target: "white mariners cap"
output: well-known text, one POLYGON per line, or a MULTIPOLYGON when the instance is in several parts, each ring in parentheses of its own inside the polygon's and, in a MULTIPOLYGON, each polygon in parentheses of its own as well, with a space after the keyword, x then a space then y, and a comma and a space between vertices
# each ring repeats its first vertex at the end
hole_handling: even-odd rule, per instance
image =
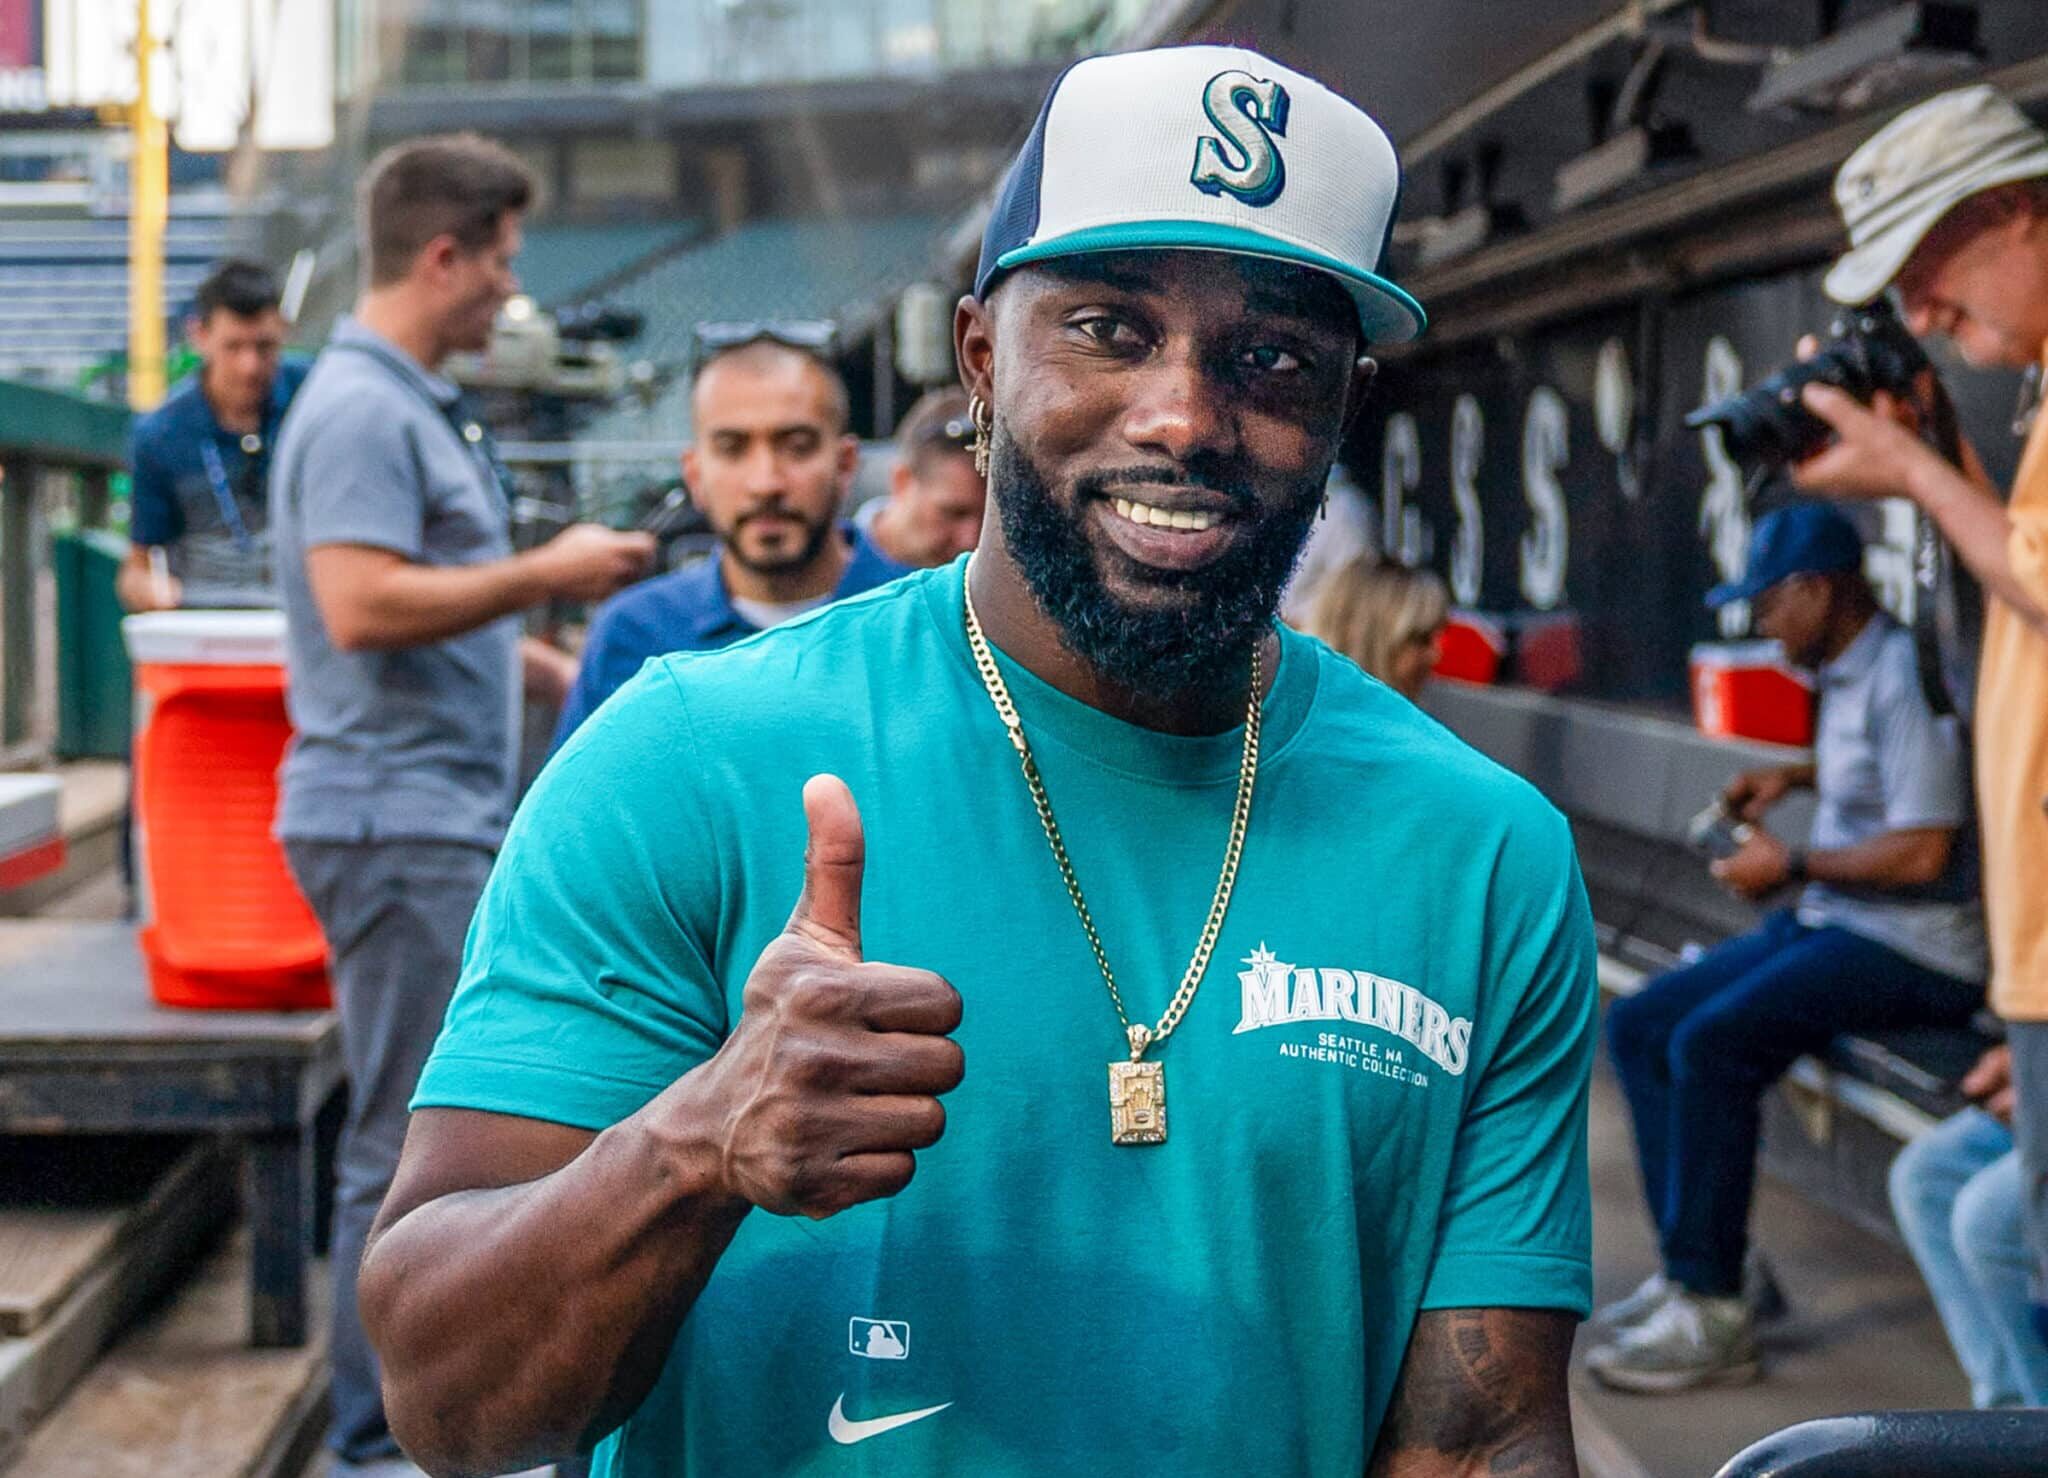
POLYGON ((1852 247, 1830 270, 1823 286, 1835 301, 1853 305, 1869 301, 1887 288, 1932 227, 1958 203, 1991 187, 2048 174, 2048 137, 1992 86, 1977 85, 1941 94, 1901 113, 1854 152, 1837 173, 1834 192, 1852 247))
POLYGON ((1353 298, 1367 342, 1402 342, 1421 334, 1426 322, 1421 304, 1381 274, 1399 199, 1401 174, 1393 145, 1369 115, 1322 84, 1251 50, 1214 46, 1187 46, 1090 57, 1070 66, 1053 85, 1020 156, 1011 167, 984 235, 975 288, 984 297, 1001 273, 1026 264, 1083 253, 1152 249, 1216 250, 1303 265, 1334 276, 1353 298))

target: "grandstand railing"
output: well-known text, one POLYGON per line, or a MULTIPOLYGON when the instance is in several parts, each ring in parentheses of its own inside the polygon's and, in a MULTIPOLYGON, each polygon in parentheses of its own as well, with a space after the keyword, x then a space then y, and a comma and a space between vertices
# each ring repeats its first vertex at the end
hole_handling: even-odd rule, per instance
POLYGON ((51 534, 73 527, 107 527, 111 507, 112 475, 125 466, 130 415, 125 408, 49 389, 0 380, 0 769, 34 765, 48 759, 55 736, 57 711, 56 598, 50 551, 51 534))

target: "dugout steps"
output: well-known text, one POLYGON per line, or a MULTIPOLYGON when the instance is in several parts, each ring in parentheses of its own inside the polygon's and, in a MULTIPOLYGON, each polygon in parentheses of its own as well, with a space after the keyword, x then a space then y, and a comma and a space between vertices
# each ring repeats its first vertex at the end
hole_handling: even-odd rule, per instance
POLYGON ((97 1138, 11 1138, 1 1141, 0 1198, 0 1465, 22 1474, 44 1471, 16 1457, 127 1325, 188 1271, 194 1253, 231 1213, 235 1199, 232 1161, 213 1143, 105 1135, 97 1138))
MULTIPOLYGON (((289 1478, 305 1469, 328 1419, 324 1338, 290 1349, 249 1349, 249 1239, 235 1223, 238 1205, 236 1158, 215 1138, 115 1136, 0 1137, 0 1478, 289 1478)), ((313 1278, 315 1304, 324 1303, 325 1278, 313 1278)))

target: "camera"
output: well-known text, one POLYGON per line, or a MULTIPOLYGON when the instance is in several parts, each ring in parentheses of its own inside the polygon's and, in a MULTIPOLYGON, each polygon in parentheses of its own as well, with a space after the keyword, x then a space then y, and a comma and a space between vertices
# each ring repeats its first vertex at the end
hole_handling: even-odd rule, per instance
POLYGON ((1723 803, 1717 801, 1693 817, 1687 827, 1687 842, 1691 849, 1714 859, 1726 858, 1738 852, 1754 833, 1754 827, 1730 814, 1723 803))
POLYGON ((1821 450, 1831 434, 1828 426, 1805 408, 1799 396, 1804 385, 1817 382, 1836 386, 1866 405, 1879 390, 1902 396, 1911 394, 1916 379, 1930 361, 1887 301, 1882 299, 1845 312, 1831 324, 1829 339, 1811 358, 1785 367, 1755 386, 1693 411, 1685 418, 1688 427, 1719 426, 1726 451, 1738 464, 1753 472, 1771 472, 1821 450))

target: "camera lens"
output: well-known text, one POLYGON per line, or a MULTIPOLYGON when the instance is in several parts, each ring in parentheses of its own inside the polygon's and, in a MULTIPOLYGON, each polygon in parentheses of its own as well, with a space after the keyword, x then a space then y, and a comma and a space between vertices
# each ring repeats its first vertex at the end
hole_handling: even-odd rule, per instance
POLYGON ((1819 451, 1831 435, 1828 426, 1805 409, 1799 393, 1806 384, 1817 382, 1836 386, 1865 404, 1878 389, 1904 393, 1926 361, 1921 350, 1886 304, 1876 303, 1854 311, 1833 325, 1833 338, 1808 360, 1789 365, 1752 387, 1689 413, 1685 423, 1691 427, 1718 426, 1728 454, 1746 469, 1772 471, 1819 451))

